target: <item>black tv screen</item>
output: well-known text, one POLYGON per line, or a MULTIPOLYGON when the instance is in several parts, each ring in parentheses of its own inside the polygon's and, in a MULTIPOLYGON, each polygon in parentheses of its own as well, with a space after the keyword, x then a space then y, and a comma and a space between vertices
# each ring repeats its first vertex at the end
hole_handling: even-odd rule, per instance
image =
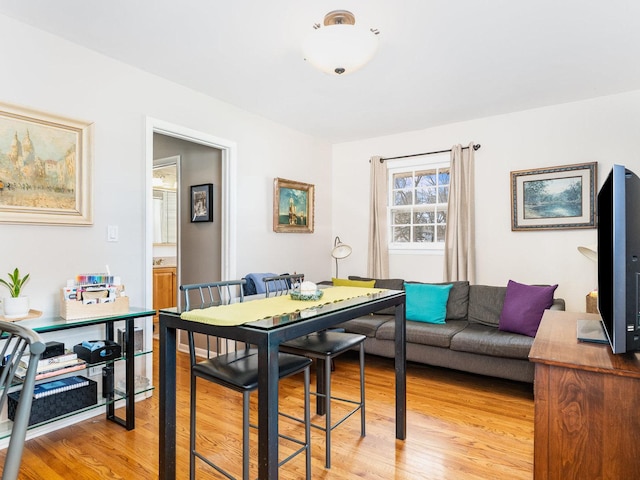
POLYGON ((606 335, 613 352, 618 354, 640 350, 640 322, 638 300, 640 272, 640 179, 631 171, 620 165, 614 165, 598 194, 597 201, 598 227, 598 305, 606 335))

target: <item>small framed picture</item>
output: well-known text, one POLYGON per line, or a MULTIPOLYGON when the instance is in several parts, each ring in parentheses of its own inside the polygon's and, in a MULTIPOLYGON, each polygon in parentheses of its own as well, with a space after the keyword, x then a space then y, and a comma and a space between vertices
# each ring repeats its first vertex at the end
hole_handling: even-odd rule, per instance
POLYGON ((194 185, 190 187, 191 195, 191 223, 200 222, 213 222, 213 184, 194 185))
POLYGON ((587 163, 544 168, 540 169, 515 171, 511 172, 511 222, 513 231, 560 229, 596 228, 595 209, 597 177, 597 162, 587 163))

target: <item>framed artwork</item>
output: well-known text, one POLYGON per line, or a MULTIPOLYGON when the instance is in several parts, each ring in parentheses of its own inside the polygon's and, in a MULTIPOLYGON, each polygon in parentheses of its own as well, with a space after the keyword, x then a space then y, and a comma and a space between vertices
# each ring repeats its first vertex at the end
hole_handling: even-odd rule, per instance
POLYGON ((274 178, 274 184, 273 207, 273 231, 283 233, 313 233, 314 229, 314 185, 278 178, 274 178))
POLYGON ((595 211, 597 176, 597 162, 593 162, 531 170, 511 171, 511 218, 513 231, 559 229, 596 228, 595 211))
POLYGON ((92 165, 92 123, 72 119, 5 104, 0 104, 0 223, 67 225, 89 225, 93 224, 92 215, 91 169, 92 165))
POLYGON ((191 223, 200 222, 213 222, 213 184, 194 185, 190 187, 191 199, 191 223))

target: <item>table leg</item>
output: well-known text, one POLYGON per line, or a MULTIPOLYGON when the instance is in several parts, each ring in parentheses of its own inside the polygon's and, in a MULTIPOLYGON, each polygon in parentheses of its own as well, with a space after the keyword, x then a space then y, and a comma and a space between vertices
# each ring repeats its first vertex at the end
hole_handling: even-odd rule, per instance
MULTIPOLYGON (((316 359, 316 391, 320 394, 326 394, 327 386, 325 380, 325 359, 316 359)), ((323 397, 317 394, 316 399, 316 415, 325 415, 326 411, 326 405, 325 401, 323 397)))
POLYGON ((395 311, 395 363, 396 397, 396 438, 402 440, 406 439, 406 342, 405 302, 404 302, 396 306, 395 311))
POLYGON ((278 343, 268 337, 265 344, 258 345, 258 352, 259 362, 258 366, 259 374, 258 399, 258 478, 265 480, 276 480, 278 476, 278 386, 279 376, 278 353, 278 343))
POLYGON ((167 327, 163 320, 164 315, 160 314, 160 328, 159 337, 160 352, 159 375, 159 468, 159 480, 175 479, 176 473, 176 329, 167 327))
MULTIPOLYGON (((115 410, 114 393, 113 388, 110 392, 104 391, 104 382, 103 384, 103 395, 107 403, 106 414, 106 418, 111 421, 118 423, 124 426, 124 422, 121 422, 119 418, 115 414, 115 410)), ((109 341, 114 341, 114 323, 110 321, 105 323, 105 339, 109 341)), ((113 363, 108 367, 111 371, 107 374, 111 376, 111 382, 115 381, 114 374, 114 366, 113 363)), ((129 370, 125 369, 125 374, 127 374, 129 370)), ((128 408, 126 408, 127 414, 128 419, 128 408)), ((105 375, 103 367, 103 376, 105 375)), ((126 360, 127 364, 128 360, 126 360)))
POLYGON ((127 392, 126 395, 126 417, 125 424, 127 429, 131 430, 135 428, 135 348, 134 336, 135 324, 135 320, 132 318, 125 321, 125 327, 126 349, 125 353, 126 357, 125 367, 126 373, 125 379, 127 392))
MULTIPOLYGON (((125 359, 125 382, 126 386, 125 407, 125 418, 118 417, 115 413, 114 391, 106 392, 107 406, 107 418, 112 421, 124 427, 128 430, 133 430, 135 427, 135 356, 134 336, 135 318, 127 318, 125 321, 125 342, 126 348, 124 353, 125 359)), ((114 328, 114 322, 108 322, 106 325, 106 339, 110 341, 115 341, 114 328)), ((111 386, 115 380, 113 372, 113 364, 104 368, 110 369, 105 373, 103 368, 103 375, 111 375, 111 386)))

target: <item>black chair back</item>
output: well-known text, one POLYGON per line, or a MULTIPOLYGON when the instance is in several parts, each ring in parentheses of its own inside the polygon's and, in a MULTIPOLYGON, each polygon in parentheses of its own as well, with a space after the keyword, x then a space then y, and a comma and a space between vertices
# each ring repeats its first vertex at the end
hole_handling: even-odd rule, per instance
POLYGON ((265 297, 287 295, 304 281, 304 274, 285 274, 283 275, 273 276, 264 278, 263 281, 265 285, 265 297))
MULTIPOLYGON (((222 281, 183 285, 179 287, 184 296, 184 310, 209 308, 244 301, 244 294, 243 287, 245 279, 237 280, 222 281)), ((248 344, 242 343, 240 348, 238 343, 232 340, 204 335, 198 335, 206 340, 198 345, 193 332, 189 332, 189 349, 192 365, 196 364, 196 350, 205 354, 207 358, 232 351, 249 348, 248 344)))

